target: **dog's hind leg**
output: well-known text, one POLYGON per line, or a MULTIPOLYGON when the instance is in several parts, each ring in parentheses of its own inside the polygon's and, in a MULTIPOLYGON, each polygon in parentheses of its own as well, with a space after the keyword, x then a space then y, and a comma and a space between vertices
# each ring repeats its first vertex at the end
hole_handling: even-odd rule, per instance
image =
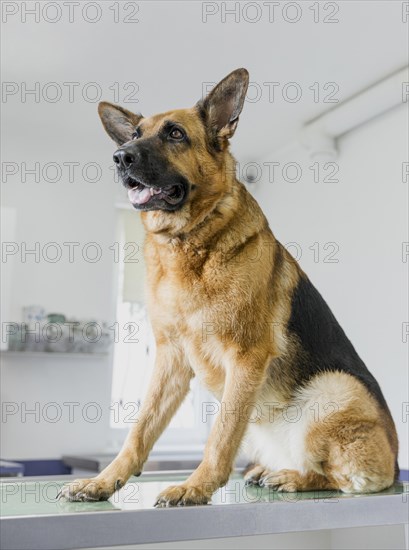
POLYGON ((246 479, 247 483, 268 487, 278 491, 291 492, 321 490, 338 490, 348 493, 366 493, 382 491, 393 484, 395 476, 395 457, 388 440, 387 435, 382 425, 374 421, 358 417, 353 419, 347 410, 342 413, 336 413, 331 420, 331 424, 320 423, 312 429, 307 438, 306 447, 310 464, 315 462, 316 470, 323 472, 313 471, 302 473, 294 469, 283 469, 276 471, 265 469, 259 464, 248 472, 246 479))
POLYGON ((329 426, 319 426, 311 433, 312 445, 319 452, 318 448, 325 437, 327 456, 323 467, 326 477, 332 481, 337 489, 349 493, 362 493, 379 492, 393 485, 396 473, 396 453, 392 448, 385 429, 380 420, 356 417, 352 418, 348 410, 341 413, 335 413, 329 426))
POLYGON ((264 467, 259 464, 252 463, 247 466, 243 472, 243 476, 246 485, 259 485, 260 480, 267 471, 264 467))
POLYGON ((265 452, 261 461, 245 474, 254 484, 270 487, 280 491, 338 490, 349 493, 365 493, 382 491, 392 485, 397 475, 397 464, 396 460, 398 444, 395 428, 389 411, 375 400, 359 380, 346 373, 325 373, 315 379, 298 393, 297 397, 301 413, 299 421, 286 427, 281 432, 281 446, 271 447, 271 461, 265 452), (279 451, 283 449, 288 453, 279 457, 279 451), (266 467, 264 472, 263 463, 266 467))
POLYGON ((263 474, 260 478, 258 484, 263 487, 269 487, 275 490, 285 492, 311 491, 316 490, 333 490, 337 489, 336 483, 330 480, 324 475, 313 472, 308 472, 303 474, 296 470, 280 470, 276 472, 273 472, 265 470, 263 474))
POLYGON ((316 422, 310 423, 305 439, 305 452, 309 459, 311 469, 323 474, 341 491, 351 493, 365 493, 382 491, 392 485, 397 474, 397 460, 398 442, 395 428, 388 409, 378 403, 360 382, 352 377, 348 381, 343 374, 344 381, 338 376, 339 387, 348 385, 348 391, 338 397, 339 407, 335 399, 331 403, 334 412, 316 422))

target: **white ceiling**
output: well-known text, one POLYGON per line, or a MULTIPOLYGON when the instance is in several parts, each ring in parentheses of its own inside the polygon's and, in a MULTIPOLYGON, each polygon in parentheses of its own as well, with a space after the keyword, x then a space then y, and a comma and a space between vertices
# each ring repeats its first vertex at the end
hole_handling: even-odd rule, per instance
POLYGON ((115 2, 101 2, 102 18, 95 24, 87 23, 77 12, 74 23, 69 23, 66 10, 61 21, 53 24, 45 22, 35 23, 30 15, 23 24, 19 13, 11 17, 3 27, 3 79, 32 87, 36 83, 57 82, 63 91, 63 99, 56 103, 41 101, 35 104, 29 96, 24 104, 18 95, 9 98, 3 105, 3 125, 9 143, 5 147, 6 156, 46 146, 56 142, 75 156, 77 150, 100 151, 106 140, 97 117, 96 104, 84 100, 79 90, 87 82, 96 82, 102 89, 102 99, 114 101, 113 91, 108 88, 114 83, 136 82, 139 88, 137 105, 119 101, 127 107, 147 115, 176 107, 191 106, 201 96, 202 82, 219 80, 233 69, 242 66, 249 70, 251 80, 264 90, 259 102, 247 102, 233 147, 238 158, 260 157, 260 151, 272 150, 293 137, 302 124, 334 105, 321 102, 315 103, 309 85, 336 82, 339 87, 338 99, 342 100, 407 64, 408 27, 401 20, 402 3, 397 1, 339 1, 338 23, 313 23, 312 2, 297 2, 303 12, 298 23, 288 23, 283 19, 281 7, 276 8, 275 22, 269 22, 267 9, 263 2, 259 3, 261 18, 257 23, 246 23, 241 12, 239 24, 230 15, 224 24, 218 15, 209 17, 206 23, 202 22, 203 2, 139 2, 138 23, 113 23, 114 12, 108 8, 115 2), (285 102, 279 95, 276 101, 270 103, 265 82, 297 82, 303 91, 303 99, 296 103, 285 102), (81 82, 75 93, 75 101, 70 103, 64 82, 81 82))

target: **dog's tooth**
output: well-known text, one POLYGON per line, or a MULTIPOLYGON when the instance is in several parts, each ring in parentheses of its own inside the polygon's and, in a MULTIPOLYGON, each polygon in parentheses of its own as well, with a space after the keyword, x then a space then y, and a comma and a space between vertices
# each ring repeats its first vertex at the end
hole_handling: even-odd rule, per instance
POLYGON ((152 197, 154 195, 154 191, 153 187, 150 187, 150 193, 152 197))

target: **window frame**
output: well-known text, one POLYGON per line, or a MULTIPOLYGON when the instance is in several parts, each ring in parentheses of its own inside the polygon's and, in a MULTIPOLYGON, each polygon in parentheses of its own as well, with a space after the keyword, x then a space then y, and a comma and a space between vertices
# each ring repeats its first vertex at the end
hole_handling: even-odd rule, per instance
MULTIPOLYGON (((182 455, 203 450, 206 441, 212 425, 213 421, 203 422, 203 403, 216 402, 209 392, 201 386, 197 381, 193 390, 194 394, 194 414, 195 422, 193 428, 176 428, 168 427, 163 433, 154 445, 154 451, 177 451, 182 455)), ((126 427, 113 427, 111 424, 111 411, 109 417, 109 447, 116 451, 120 449, 129 431, 132 427, 132 422, 126 427)), ((113 307, 116 320, 119 301, 119 294, 120 260, 115 264, 113 276, 113 307)), ((121 244, 121 214, 123 210, 134 210, 128 203, 119 201, 115 204, 116 214, 116 242, 121 244)), ((112 393, 113 389, 113 380, 115 369, 114 359, 115 355, 114 348, 111 357, 111 373, 110 406, 114 404, 112 393)))

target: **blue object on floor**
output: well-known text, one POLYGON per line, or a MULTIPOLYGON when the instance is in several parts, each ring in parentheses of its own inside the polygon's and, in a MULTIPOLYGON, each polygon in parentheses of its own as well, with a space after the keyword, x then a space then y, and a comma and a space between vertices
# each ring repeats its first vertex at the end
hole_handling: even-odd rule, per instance
POLYGON ((409 470, 400 470, 399 480, 402 481, 409 481, 409 470))
POLYGON ((56 459, 50 459, 46 460, 18 460, 14 461, 17 462, 23 467, 25 476, 37 476, 60 475, 64 475, 71 474, 71 468, 65 465, 62 460, 56 459))
POLYGON ((0 460, 0 477, 13 477, 20 476, 24 475, 24 466, 20 463, 2 460, 0 460))

